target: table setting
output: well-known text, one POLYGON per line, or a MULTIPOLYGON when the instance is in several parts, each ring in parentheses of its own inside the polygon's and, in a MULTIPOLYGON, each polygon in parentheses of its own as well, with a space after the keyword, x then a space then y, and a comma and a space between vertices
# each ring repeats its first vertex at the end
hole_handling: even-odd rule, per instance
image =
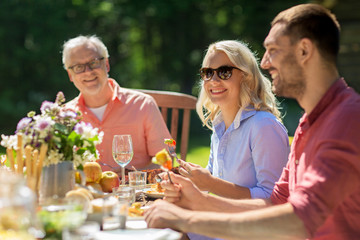
POLYGON ((106 239, 180 239, 183 234, 169 229, 149 229, 143 217, 144 211, 157 199, 163 198, 164 194, 159 183, 161 179, 158 173, 172 169, 172 159, 168 152, 160 152, 153 158, 153 162, 160 165, 159 169, 139 171, 135 169, 129 170, 125 180, 125 166, 129 164, 133 156, 133 151, 131 135, 114 135, 112 149, 114 161, 121 166, 122 171, 121 180, 115 172, 109 171, 102 172, 100 164, 96 161, 99 155, 95 147, 102 142, 103 133, 90 125, 81 121, 81 113, 64 108, 65 96, 59 91, 54 102, 44 101, 41 106, 39 115, 32 111, 19 121, 15 134, 10 136, 2 135, 1 145, 6 148, 6 155, 1 155, 0 176, 0 183, 2 187, 0 191, 0 239, 6 240, 11 239, 89 239, 97 240, 106 239))

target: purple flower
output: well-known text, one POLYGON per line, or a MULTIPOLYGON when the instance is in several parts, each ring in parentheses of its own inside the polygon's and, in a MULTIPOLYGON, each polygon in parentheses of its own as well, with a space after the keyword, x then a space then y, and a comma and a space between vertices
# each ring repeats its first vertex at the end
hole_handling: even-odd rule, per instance
POLYGON ((32 119, 28 117, 25 117, 23 118, 19 121, 17 125, 17 130, 15 131, 17 131, 21 130, 25 128, 31 123, 32 119))
POLYGON ((42 113, 43 113, 47 112, 51 110, 54 104, 53 102, 47 101, 43 101, 43 102, 40 109, 42 113))
POLYGON ((48 129, 53 123, 53 122, 50 117, 47 117, 43 118, 39 118, 36 123, 35 128, 40 131, 42 131, 48 129))
POLYGON ((78 116, 77 115, 74 111, 68 110, 64 111, 61 111, 60 116, 62 118, 72 118, 74 119, 78 116))
POLYGON ((74 130, 77 134, 82 135, 84 132, 84 128, 83 124, 79 123, 77 123, 74 128, 74 130))

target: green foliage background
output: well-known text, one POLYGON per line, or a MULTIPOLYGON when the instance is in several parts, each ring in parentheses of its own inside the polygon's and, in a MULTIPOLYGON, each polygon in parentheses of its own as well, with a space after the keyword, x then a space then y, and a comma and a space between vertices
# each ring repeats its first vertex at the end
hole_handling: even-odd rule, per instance
MULTIPOLYGON (((197 95, 198 70, 205 50, 209 44, 217 40, 238 39, 249 43, 251 48, 261 57, 263 52, 262 42, 268 32, 271 20, 280 11, 289 7, 307 1, 283 0, 236 0, 86 0, 2 0, 0 4, 0 38, 3 42, 0 46, 0 133, 13 134, 18 121, 30 110, 38 110, 43 100, 53 101, 57 92, 62 90, 68 101, 79 93, 69 80, 66 71, 62 68, 61 55, 62 44, 67 40, 80 34, 87 35, 95 34, 102 38, 110 53, 110 76, 114 78, 124 87, 169 90, 197 95)), ((285 123, 292 135, 301 111, 295 102, 290 100, 283 100, 283 109, 287 112, 285 123)), ((195 113, 192 113, 191 135, 199 131, 204 131, 207 139, 210 133, 199 126, 201 125, 195 113)))

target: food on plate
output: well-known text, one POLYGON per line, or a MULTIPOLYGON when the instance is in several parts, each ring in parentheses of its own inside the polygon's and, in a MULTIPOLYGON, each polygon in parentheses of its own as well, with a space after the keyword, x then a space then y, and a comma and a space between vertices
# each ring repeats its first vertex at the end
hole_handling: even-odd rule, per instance
POLYGON ((164 143, 172 147, 175 147, 176 145, 176 141, 173 139, 164 139, 164 143))
POLYGON ((156 153, 155 157, 152 158, 152 162, 155 164, 157 164, 167 169, 171 169, 172 167, 172 160, 169 154, 166 149, 162 149, 162 150, 157 153, 156 153))
POLYGON ((112 192, 112 189, 119 186, 120 184, 120 180, 118 176, 115 172, 111 171, 106 171, 102 173, 102 176, 99 183, 100 183, 101 187, 103 192, 108 192, 108 193, 112 192))
MULTIPOLYGON (((156 175, 157 175, 163 172, 163 170, 161 169, 150 169, 146 170, 141 170, 147 172, 147 183, 150 184, 155 184, 157 182, 156 179, 156 175)), ((169 170, 175 173, 175 174, 179 174, 179 167, 174 167, 169 170)))
POLYGON ((141 209, 141 203, 137 202, 136 202, 131 205, 131 206, 128 210, 128 216, 133 217, 140 217, 144 215, 144 209, 141 209))
POLYGON ((83 171, 86 178, 86 182, 99 182, 102 176, 102 170, 100 164, 96 162, 86 162, 83 167, 83 171))
POLYGON ((161 184, 159 183, 155 183, 157 184, 154 184, 150 187, 155 190, 155 191, 160 193, 165 191, 161 186, 161 184))
POLYGON ((148 170, 142 170, 147 172, 147 183, 150 184, 156 183, 156 175, 161 173, 164 171, 161 169, 152 169, 148 170))
POLYGON ((160 184, 161 183, 158 183, 151 185, 151 189, 146 191, 146 193, 153 194, 163 194, 165 190, 165 189, 162 188, 160 184))

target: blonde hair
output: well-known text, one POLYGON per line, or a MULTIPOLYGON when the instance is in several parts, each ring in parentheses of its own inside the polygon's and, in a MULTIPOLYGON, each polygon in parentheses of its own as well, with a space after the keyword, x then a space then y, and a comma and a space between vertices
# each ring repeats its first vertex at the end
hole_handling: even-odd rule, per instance
MULTIPOLYGON (((258 65, 258 61, 253 52, 249 49, 245 43, 234 40, 226 40, 212 43, 208 48, 202 64, 204 66, 208 59, 209 55, 215 51, 221 51, 225 53, 232 63, 242 71, 244 77, 240 83, 239 106, 242 110, 249 106, 253 106, 256 111, 266 111, 271 113, 277 117, 280 121, 280 112, 278 109, 278 103, 274 95, 271 90, 271 83, 261 72, 258 65)), ((221 111, 218 105, 215 104, 211 101, 204 88, 203 81, 200 81, 201 87, 196 108, 196 110, 202 122, 210 129, 212 129, 212 123, 214 119, 221 111)))

